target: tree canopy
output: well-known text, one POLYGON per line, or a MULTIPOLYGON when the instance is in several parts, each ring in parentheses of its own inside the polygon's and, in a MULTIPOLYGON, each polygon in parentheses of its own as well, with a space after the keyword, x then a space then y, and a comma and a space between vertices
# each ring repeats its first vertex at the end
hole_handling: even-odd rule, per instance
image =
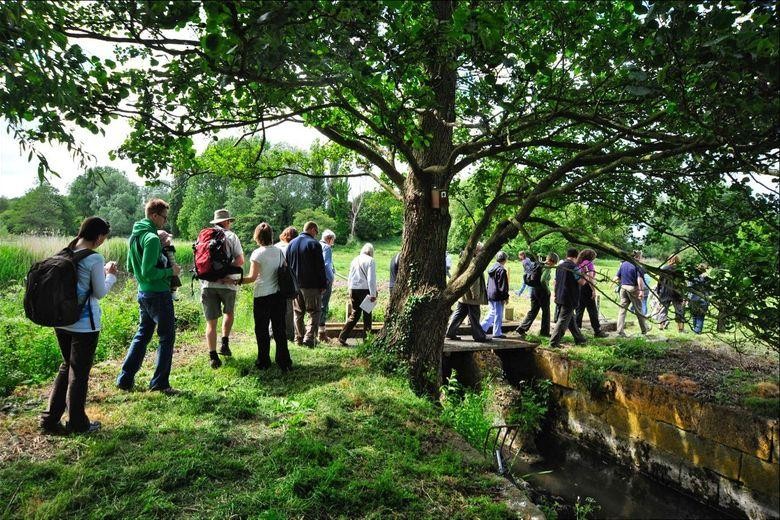
MULTIPOLYGON (((656 216, 659 205, 687 220, 695 210, 701 215, 725 184, 740 191, 751 203, 758 198, 749 186, 773 177, 767 209, 776 218, 778 142, 778 22, 773 2, 722 1, 697 3, 641 1, 590 2, 438 1, 396 0, 381 2, 259 0, 251 2, 105 0, 96 4, 65 1, 3 3, 1 51, 5 82, 0 95, 0 108, 17 138, 28 147, 38 140, 57 139, 76 147, 69 123, 97 131, 113 117, 130 117, 134 130, 118 152, 138 163, 140 173, 153 178, 170 167, 187 170, 195 161, 192 136, 230 130, 265 139, 266 129, 283 121, 301 121, 357 155, 363 171, 404 202, 404 233, 399 278, 391 302, 391 315, 379 342, 407 359, 416 388, 435 390, 443 330, 449 308, 484 269, 498 249, 520 234, 530 243, 555 233, 619 256, 624 252, 569 221, 552 219, 571 205, 629 216, 639 225, 656 216), (448 210, 430 207, 430 193, 480 169, 489 160, 498 164, 490 170, 495 184, 470 232, 462 260, 447 285, 442 262, 451 221, 448 210), (115 56, 107 60, 87 55, 79 43, 93 39, 115 45, 115 56), (474 255, 476 241, 485 240, 484 252, 474 255)), ((258 160, 250 171, 256 177, 272 174, 258 160)))
POLYGON ((95 167, 88 170, 82 175, 76 178, 69 187, 68 198, 73 206, 78 221, 93 215, 99 215, 110 222, 112 234, 121 236, 130 234, 134 221, 143 217, 143 203, 139 186, 130 181, 122 171, 111 167, 95 167))

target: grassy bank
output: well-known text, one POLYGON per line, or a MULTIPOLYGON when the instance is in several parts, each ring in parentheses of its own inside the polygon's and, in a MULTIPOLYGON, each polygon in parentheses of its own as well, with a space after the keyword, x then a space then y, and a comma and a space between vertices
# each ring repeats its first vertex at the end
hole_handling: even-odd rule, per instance
MULTIPOLYGON (((337 348, 291 349, 296 369, 286 376, 274 368, 258 374, 252 367, 255 345, 246 335, 234 343, 234 358, 217 371, 209 369, 199 347, 185 346, 177 351, 171 383, 184 393, 171 397, 142 391, 125 394, 112 387, 119 362, 107 361, 94 368, 88 413, 105 424, 102 432, 90 437, 40 437, 35 429, 36 415, 43 407, 46 387, 22 388, 4 400, 0 436, 0 516, 14 518, 171 518, 175 517, 224 518, 364 517, 369 518, 507 518, 510 514, 496 497, 495 481, 486 476, 484 460, 464 455, 464 442, 441 423, 437 406, 412 394, 404 380, 370 372, 352 350, 337 348)), ((139 386, 150 378, 152 359, 148 359, 138 378, 139 386)))

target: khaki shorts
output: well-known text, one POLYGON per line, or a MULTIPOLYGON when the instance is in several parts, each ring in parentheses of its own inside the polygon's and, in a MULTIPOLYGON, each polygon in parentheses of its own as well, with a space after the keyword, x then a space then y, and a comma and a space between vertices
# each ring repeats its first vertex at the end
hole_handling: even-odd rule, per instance
POLYGON ((234 311, 237 291, 231 289, 221 288, 203 288, 201 291, 201 301, 206 321, 218 319, 223 314, 232 314, 234 311))

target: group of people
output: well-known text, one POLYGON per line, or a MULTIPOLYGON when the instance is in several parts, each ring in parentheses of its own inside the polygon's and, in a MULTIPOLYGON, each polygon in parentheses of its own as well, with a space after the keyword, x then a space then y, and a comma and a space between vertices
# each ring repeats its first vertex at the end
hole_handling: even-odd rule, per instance
MULTIPOLYGON (((273 228, 264 221, 255 228, 253 238, 258 247, 251 253, 248 273, 244 275, 244 251, 239 237, 231 230, 234 219, 226 209, 218 209, 210 223, 222 236, 232 272, 216 280, 201 280, 201 302, 206 323, 205 337, 211 368, 218 369, 222 364, 220 356, 231 357, 230 343, 238 286, 253 283, 253 313, 257 352, 256 367, 263 371, 271 366, 270 341, 272 335, 276 345, 275 362, 284 373, 294 368, 287 341, 314 348, 317 341, 327 341, 325 326, 335 274, 332 251, 336 236, 331 230, 324 230, 321 240, 316 222, 307 222, 300 233, 293 227, 284 228, 275 244, 273 228), (291 278, 296 286, 293 297, 281 293, 280 276, 291 278), (217 352, 218 319, 222 318, 220 348, 217 352)), ((78 258, 76 292, 84 307, 77 322, 54 329, 63 359, 51 390, 48 405, 40 418, 40 427, 48 433, 95 432, 102 426, 96 421, 90 421, 85 411, 88 381, 101 327, 100 301, 115 285, 118 266, 95 251, 110 235, 110 223, 98 216, 85 218, 76 237, 67 247, 74 258, 78 258), (60 422, 67 408, 69 421, 64 425, 60 422)), ((135 223, 128 244, 127 271, 135 277, 138 286, 139 324, 115 382, 118 389, 131 391, 155 330, 158 337, 156 363, 148 389, 170 395, 178 392, 169 384, 175 338, 174 298, 182 269, 176 262, 170 234, 163 230, 168 220, 169 205, 159 198, 145 203, 145 218, 135 223)), ((523 251, 518 256, 526 272, 518 295, 530 288, 531 309, 515 333, 525 337, 538 314, 542 313, 540 335, 550 337, 550 346, 558 346, 567 329, 578 344, 586 341, 579 328, 587 311, 595 337, 607 336, 601 329, 596 301, 594 250, 569 248, 562 262, 554 252, 537 262, 523 251), (551 335, 550 302, 553 295, 556 306, 551 335), (553 291, 548 287, 555 267, 553 291)), ((458 302, 447 327, 446 337, 456 340, 459 326, 468 316, 474 341, 490 341, 486 333, 492 328, 492 338, 503 338, 503 313, 511 292, 506 253, 498 252, 495 263, 488 271, 488 283, 480 275, 458 302), (480 305, 490 305, 486 318, 480 322, 480 305)), ((365 334, 372 329, 372 310, 378 295, 374 247, 368 242, 352 261, 347 278, 351 310, 337 340, 344 346, 362 315, 365 334)), ((622 262, 614 281, 619 282, 620 302, 617 333, 622 336, 629 305, 639 310, 647 290, 644 271, 634 262, 622 262)), ((660 304, 658 318, 661 328, 667 327, 669 306, 673 306, 678 327, 684 323, 683 297, 675 273, 680 259, 673 255, 662 269, 667 276, 663 276, 657 292, 660 304)), ((689 301, 694 304, 694 331, 701 332, 707 301, 705 293, 706 279, 702 270, 689 301)), ((390 291, 394 289, 399 267, 399 254, 391 260, 390 291)), ((642 311, 635 312, 643 335, 649 330, 642 311)))
MULTIPOLYGON (((244 253, 240 239, 231 229, 234 219, 226 209, 218 209, 209 224, 221 232, 232 270, 236 272, 215 280, 201 280, 200 298, 206 323, 206 337, 210 366, 215 369, 223 365, 220 356, 231 357, 230 343, 238 286, 253 283, 253 317, 258 354, 254 365, 261 370, 271 367, 270 340, 272 334, 276 345, 275 362, 284 373, 294 368, 287 341, 313 348, 317 341, 328 341, 324 328, 335 275, 332 252, 336 236, 331 230, 325 230, 320 241, 316 222, 307 222, 300 233, 293 227, 285 228, 275 244, 273 228, 264 221, 255 228, 253 238, 258 247, 250 254, 248 274, 243 275, 244 253), (288 300, 281 292, 279 275, 295 279, 297 294, 288 300), (217 330, 222 318, 220 347, 217 351, 217 330)), ((88 381, 101 327, 100 301, 115 284, 118 270, 116 262, 107 262, 96 250, 110 235, 110 224, 102 217, 88 217, 81 225, 77 236, 67 247, 80 260, 77 264, 77 297, 84 304, 80 319, 75 324, 55 329, 63 360, 51 390, 48 406, 40 417, 40 427, 47 433, 90 433, 100 429, 100 422, 88 420, 85 410, 88 381), (69 421, 63 426, 61 420, 67 408, 69 421)), ((176 332, 173 304, 182 268, 176 263, 170 234, 162 230, 168 220, 169 205, 161 199, 152 199, 145 204, 145 218, 135 223, 128 244, 127 271, 135 277, 138 287, 139 323, 115 383, 119 389, 131 392, 155 330, 158 337, 156 363, 148 389, 170 395, 178 393, 169 383, 176 332)), ((365 301, 376 302, 377 288, 373 245, 366 243, 351 264, 348 280, 352 310, 338 338, 343 346, 363 313, 365 331, 371 331, 371 312, 366 310, 365 301)))
MULTIPOLYGON (((521 285, 514 293, 519 296, 529 289, 531 306, 529 312, 514 332, 523 339, 541 312, 540 336, 549 337, 551 346, 558 347, 566 331, 570 331, 576 345, 587 342, 581 330, 586 312, 595 338, 601 338, 609 336, 601 327, 596 284, 596 252, 592 249, 569 248, 563 261, 554 251, 537 260, 523 250, 517 254, 524 272, 521 285), (533 287, 529 284, 529 274, 537 269, 541 272, 533 287), (551 300, 556 304, 552 320, 554 327, 551 332, 551 300)), ((469 317, 472 339, 477 342, 491 341, 487 334, 492 326, 492 338, 507 338, 502 329, 504 309, 509 299, 509 279, 506 267, 508 255, 501 250, 495 257, 495 263, 487 270, 487 284, 482 276, 478 277, 460 299, 450 318, 446 333, 448 339, 459 340, 458 329, 465 319, 469 317), (480 305, 490 306, 486 318, 480 321, 480 305)), ((651 328, 648 319, 648 298, 651 292, 649 276, 641 266, 642 251, 633 251, 633 261, 622 261, 613 280, 619 300, 616 334, 620 337, 626 337, 625 330, 626 316, 629 311, 635 314, 642 334, 647 334, 651 328)), ((678 331, 684 331, 686 291, 681 285, 677 269, 680 262, 679 256, 672 254, 661 269, 660 280, 655 292, 656 306, 652 314, 662 330, 667 328, 669 323, 669 308, 673 307, 678 331)), ((688 285, 687 303, 692 315, 692 328, 695 333, 701 333, 708 304, 706 266, 700 264, 698 276, 688 285)), ((476 252, 481 251, 483 245, 478 243, 476 252)))

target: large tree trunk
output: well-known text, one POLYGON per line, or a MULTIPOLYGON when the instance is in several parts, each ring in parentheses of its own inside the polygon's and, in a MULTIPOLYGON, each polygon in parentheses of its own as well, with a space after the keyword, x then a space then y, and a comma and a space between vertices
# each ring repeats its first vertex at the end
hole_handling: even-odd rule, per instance
POLYGON ((430 204, 430 185, 410 175, 408 179, 404 196, 406 204, 399 270, 387 318, 379 339, 386 348, 394 352, 407 364, 413 388, 419 393, 435 395, 441 383, 440 367, 444 335, 450 307, 444 298, 445 276, 445 260, 447 237, 450 225, 449 213, 433 209, 430 204))
POLYGON ((431 3, 434 18, 438 21, 434 30, 444 32, 432 34, 427 69, 429 74, 428 85, 433 91, 436 101, 435 110, 429 110, 421 118, 421 128, 425 134, 431 137, 430 144, 414 154, 418 167, 407 176, 403 196, 405 208, 404 226, 398 276, 385 326, 379 339, 386 348, 392 349, 407 363, 413 388, 419 393, 436 395, 441 384, 441 361, 444 335, 451 302, 445 299, 445 261, 447 238, 451 220, 447 208, 433 209, 431 202, 431 191, 434 186, 446 189, 451 177, 447 171, 433 174, 422 171, 431 166, 445 165, 453 149, 453 122, 455 118, 456 62, 448 42, 444 22, 451 20, 454 7, 454 2, 442 0, 431 3))

